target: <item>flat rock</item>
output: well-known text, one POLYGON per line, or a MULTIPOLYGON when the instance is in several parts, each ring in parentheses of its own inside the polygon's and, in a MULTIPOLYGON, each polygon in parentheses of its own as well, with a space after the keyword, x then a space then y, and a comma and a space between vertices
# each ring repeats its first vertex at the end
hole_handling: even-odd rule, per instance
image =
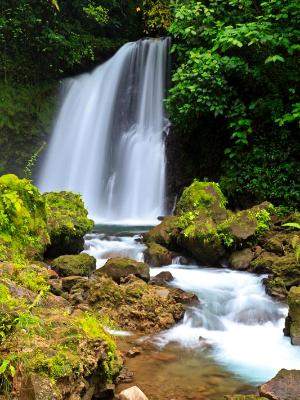
POLYGON ((300 400, 300 370, 291 370, 281 369, 275 377, 260 387, 260 395, 264 396, 268 399, 273 400, 300 400))
POLYGON ((136 386, 134 386, 132 387, 122 391, 119 396, 119 399, 122 400, 148 400, 148 399, 144 393, 136 386))

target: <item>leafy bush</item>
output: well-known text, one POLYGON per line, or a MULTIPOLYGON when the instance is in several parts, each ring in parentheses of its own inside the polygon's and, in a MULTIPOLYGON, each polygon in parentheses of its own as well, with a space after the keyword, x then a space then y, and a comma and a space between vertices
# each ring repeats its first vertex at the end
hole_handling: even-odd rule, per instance
POLYGON ((0 180, 0 261, 11 259, 20 262, 28 258, 40 257, 43 253, 47 244, 49 243, 49 237, 46 224, 46 214, 44 201, 37 188, 32 185, 30 181, 18 178, 14 175, 3 175, 0 180))
POLYGON ((173 74, 173 86, 166 102, 171 119, 179 131, 186 135, 195 130, 203 118, 212 120, 216 131, 226 132, 232 143, 224 150, 228 161, 224 166, 224 179, 222 187, 228 197, 234 202, 237 196, 245 195, 255 200, 267 198, 275 203, 296 202, 300 194, 298 165, 299 143, 297 139, 300 121, 298 84, 299 80, 299 35, 300 9, 297 1, 277 0, 270 2, 262 0, 255 2, 247 0, 231 0, 226 2, 221 0, 204 1, 189 0, 175 3, 174 19, 169 30, 175 39, 173 50, 177 63, 177 68, 173 74))

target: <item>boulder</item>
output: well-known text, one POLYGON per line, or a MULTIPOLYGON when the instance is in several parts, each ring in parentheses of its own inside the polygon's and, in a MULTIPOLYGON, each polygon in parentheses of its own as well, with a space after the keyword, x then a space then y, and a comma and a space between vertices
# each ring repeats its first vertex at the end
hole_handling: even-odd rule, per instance
POLYGON ((292 287, 289 292, 288 297, 288 301, 289 311, 288 316, 286 320, 286 326, 284 331, 285 335, 291 337, 291 343, 294 345, 300 345, 300 287, 292 287))
POLYGON ((62 281, 62 290, 65 292, 70 292, 72 288, 82 286, 87 282, 88 278, 80 276, 69 276, 62 278, 61 283, 62 281))
POLYGON ((136 386, 133 386, 133 387, 126 389, 121 392, 119 396, 119 400, 148 400, 148 399, 144 393, 136 386))
POLYGON ((147 282, 150 280, 150 270, 148 265, 142 262, 140 262, 127 258, 115 257, 110 259, 109 259, 103 267, 94 272, 95 275, 102 275, 104 274, 112 278, 115 282, 120 283, 122 278, 126 278, 130 275, 133 275, 147 282))
POLYGON ((254 258, 255 254, 251 249, 247 248, 242 250, 233 252, 230 257, 229 260, 229 266, 234 269, 239 270, 246 270, 248 269, 251 262, 254 258))
POLYGON ((83 253, 78 255, 69 255, 61 256, 57 258, 52 261, 52 269, 56 271, 59 275, 63 277, 74 276, 89 276, 92 272, 96 270, 96 259, 88 254, 83 253))
POLYGON ((147 263, 153 267, 160 267, 166 265, 168 265, 172 263, 172 254, 169 250, 162 246, 156 243, 152 242, 150 242, 144 254, 146 264, 147 263))
POLYGON ((150 285, 141 279, 131 275, 126 278, 119 284, 104 274, 98 274, 98 270, 88 281, 82 289, 76 289, 71 291, 70 298, 74 295, 83 297, 85 301, 90 307, 103 315, 108 316, 121 328, 126 330, 144 332, 150 333, 169 328, 182 318, 184 314, 184 307, 177 301, 173 295, 173 289, 150 285), (81 290, 81 295, 78 291, 81 290))
POLYGON ((154 227, 148 232, 143 235, 146 242, 149 243, 154 242, 163 246, 165 246, 169 249, 176 248, 177 244, 177 238, 179 230, 177 225, 178 221, 178 218, 174 216, 170 216, 164 218, 162 222, 158 225, 154 227))
POLYGON ((256 273, 272 273, 273 269, 272 269, 274 264, 279 258, 276 254, 265 251, 262 251, 261 254, 250 263, 250 271, 256 273))
POLYGON ((162 285, 162 286, 169 282, 173 281, 174 279, 173 275, 168 271, 163 271, 161 272, 152 278, 151 279, 150 283, 153 284, 158 285, 162 285))
POLYGON ((300 370, 291 370, 281 369, 275 377, 260 387, 260 395, 264 396, 268 399, 273 400, 299 400, 300 392, 300 370))
POLYGON ((218 184, 214 182, 199 182, 198 180, 194 180, 194 181, 190 186, 185 188, 181 196, 176 208, 176 215, 182 215, 187 212, 198 212, 201 210, 205 210, 209 209, 211 213, 217 218, 219 216, 221 220, 226 216, 226 205, 227 201, 224 196, 218 184))
POLYGON ((66 254, 78 254, 83 250, 84 244, 84 235, 92 230, 94 225, 93 221, 88 218, 88 214, 80 195, 70 192, 53 192, 49 193, 45 193, 43 197, 46 203, 47 223, 51 244, 47 246, 46 257, 51 258, 66 254))

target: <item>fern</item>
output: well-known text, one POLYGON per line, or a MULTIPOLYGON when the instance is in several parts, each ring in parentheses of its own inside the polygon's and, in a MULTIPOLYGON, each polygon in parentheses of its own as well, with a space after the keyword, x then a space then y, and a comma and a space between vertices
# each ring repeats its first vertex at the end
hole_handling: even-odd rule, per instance
POLYGON ((300 230, 300 224, 296 222, 289 222, 291 223, 286 223, 281 226, 286 227, 290 227, 295 228, 300 230))

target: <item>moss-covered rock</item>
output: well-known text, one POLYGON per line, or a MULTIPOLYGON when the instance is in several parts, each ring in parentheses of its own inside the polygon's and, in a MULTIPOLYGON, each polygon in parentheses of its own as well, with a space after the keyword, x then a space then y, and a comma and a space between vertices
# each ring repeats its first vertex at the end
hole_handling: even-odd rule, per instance
POLYGON ((269 381, 261 386, 259 391, 261 396, 265 396, 268 400, 299 400, 300 388, 300 370, 291 370, 281 369, 274 378, 269 381))
POLYGON ((172 249, 177 247, 177 237, 179 232, 178 225, 178 218, 174 216, 170 216, 164 218, 162 222, 158 225, 154 227, 148 232, 144 236, 145 241, 148 243, 154 242, 167 247, 168 249, 172 249))
POLYGON ((46 224, 46 214, 44 201, 37 188, 33 186, 29 180, 21 179, 14 175, 4 175, 0 177, 0 261, 11 260, 18 262, 23 262, 27 259, 41 258, 46 247, 49 243, 49 237, 46 224))
POLYGON ((292 286, 300 285, 300 264, 293 253, 288 253, 284 256, 279 256, 276 254, 264 251, 250 263, 249 271, 257 273, 268 273, 269 277, 263 281, 265 285, 267 293, 272 296, 282 299, 286 297, 289 290, 292 286))
POLYGON ((142 279, 147 282, 150 280, 150 271, 149 266, 145 263, 136 261, 128 258, 115 257, 108 260, 104 266, 96 271, 93 275, 102 275, 104 274, 112 278, 115 282, 119 283, 124 278, 128 277, 129 275, 133 275, 137 277, 142 279))
POLYGON ((285 335, 291 337, 291 343, 294 345, 300 345, 300 287, 292 287, 289 292, 288 297, 289 313, 286 322, 285 335))
POLYGON ((47 221, 51 244, 48 246, 46 256, 50 258, 65 254, 75 254, 79 253, 83 250, 84 242, 83 236, 92 230, 94 225, 93 221, 87 217, 88 213, 84 206, 84 204, 80 195, 70 192, 51 192, 43 195, 46 203, 47 221))
POLYGON ((83 253, 76 255, 67 255, 61 256, 53 260, 51 264, 53 270, 57 272, 60 276, 64 277, 73 276, 89 276, 92 272, 96 270, 96 259, 88 254, 83 253))
POLYGON ((255 254, 251 249, 247 248, 242 250, 233 252, 230 257, 229 260, 229 266, 234 269, 241 270, 247 270, 249 267, 251 262, 255 256, 255 254))
POLYGON ((150 242, 144 254, 145 262, 152 266, 153 267, 160 267, 166 265, 168 265, 172 263, 172 252, 171 252, 166 248, 156 243, 152 242, 150 242))
POLYGON ((87 283, 82 288, 75 288, 71 290, 70 298, 75 306, 82 307, 82 303, 99 313, 100 316, 108 315, 119 327, 129 330, 141 332, 156 332, 170 327, 182 318, 184 313, 184 307, 174 298, 172 289, 151 285, 149 285, 144 281, 132 275, 127 278, 120 284, 113 281, 112 278, 99 274, 93 274, 87 283))
POLYGON ((226 209, 226 205, 227 201, 225 197, 220 189, 218 184, 214 182, 199 182, 198 180, 194 180, 194 181, 189 187, 185 188, 177 205, 176 210, 176 215, 181 215, 187 212, 196 212, 202 210, 208 210, 216 216, 218 214, 223 215, 226 209))

